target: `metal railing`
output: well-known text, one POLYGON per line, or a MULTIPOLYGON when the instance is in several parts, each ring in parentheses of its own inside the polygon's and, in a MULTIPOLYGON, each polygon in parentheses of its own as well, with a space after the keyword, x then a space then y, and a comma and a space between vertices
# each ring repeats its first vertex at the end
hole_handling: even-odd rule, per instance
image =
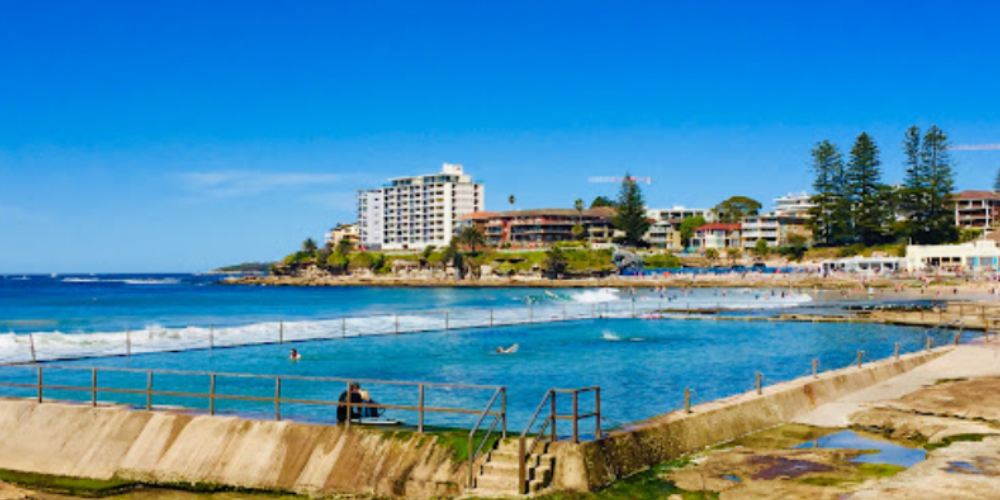
POLYGON ((480 415, 476 423, 470 431, 468 438, 469 461, 468 488, 474 487, 474 477, 475 465, 483 450, 489 441, 499 422, 502 422, 501 439, 506 438, 507 432, 506 405, 506 391, 504 387, 499 387, 480 415), (491 415, 490 411, 497 401, 498 397, 501 399, 501 412, 495 415, 492 423, 486 432, 478 447, 474 448, 475 435, 486 418, 491 415))
POLYGON ((599 386, 571 389, 550 389, 544 396, 535 412, 519 438, 518 445, 519 480, 518 487, 519 493, 526 493, 527 465, 527 459, 534 451, 545 436, 546 430, 549 429, 549 441, 554 442, 558 440, 557 427, 557 420, 570 420, 572 424, 572 443, 579 443, 579 421, 588 418, 595 418, 595 439, 600 439, 602 435, 601 428, 601 391, 599 386), (594 392, 595 411, 584 414, 579 414, 579 395, 585 392, 594 392), (560 393, 572 395, 572 415, 559 414, 557 408, 557 396, 560 393), (537 433, 532 438, 529 444, 529 435, 535 423, 548 403, 550 410, 537 433))
POLYGON ((288 376, 166 370, 149 370, 122 368, 85 367, 50 365, 6 365, 3 369, 21 369, 35 371, 35 383, 21 383, 0 381, 0 387, 34 389, 37 403, 44 403, 46 391, 61 391, 90 393, 90 406, 99 407, 98 394, 136 395, 145 396, 145 411, 155 410, 154 396, 201 399, 208 400, 208 415, 216 415, 218 401, 242 401, 272 404, 274 411, 274 420, 282 420, 282 404, 292 404, 331 407, 345 407, 347 418, 344 423, 349 427, 354 419, 363 424, 364 418, 353 418, 352 409, 367 408, 416 412, 418 416, 417 430, 424 433, 426 413, 442 413, 480 415, 480 421, 488 416, 503 420, 506 429, 506 388, 501 386, 339 378, 329 377, 288 376), (313 382, 328 384, 342 384, 346 393, 350 395, 352 384, 361 384, 408 387, 414 387, 417 391, 417 405, 352 402, 350 396, 343 401, 286 397, 282 393, 282 383, 288 381, 313 382), (495 394, 485 409, 451 408, 425 405, 425 393, 428 388, 475 390, 492 390, 495 394), (221 379, 251 379, 272 381, 274 390, 273 396, 260 396, 221 393, 217 389, 217 382, 221 379), (208 392, 193 392, 178 390, 157 390, 153 384, 158 375, 207 377, 208 392), (145 375, 145 387, 140 389, 102 386, 98 382, 101 373, 124 373, 145 375), (90 386, 54 384, 46 384, 44 375, 59 371, 82 372, 90 374, 90 386), (504 404, 500 411, 493 410, 493 404, 499 393, 503 395, 504 404))

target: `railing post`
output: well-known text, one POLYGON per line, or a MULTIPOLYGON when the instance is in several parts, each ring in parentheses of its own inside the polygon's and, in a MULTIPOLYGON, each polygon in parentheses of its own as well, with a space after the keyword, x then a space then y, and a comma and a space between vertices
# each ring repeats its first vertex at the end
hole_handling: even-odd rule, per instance
POLYGON ((506 440, 507 434, 507 403, 506 386, 501 387, 502 395, 501 393, 502 403, 502 438, 506 440))
MULTIPOLYGON (((346 426, 349 428, 351 424, 352 416, 351 414, 352 384, 350 380, 345 383, 347 384, 346 399, 346 426)), ((470 447, 470 454, 472 451, 470 447)))
POLYGON ((92 407, 97 407, 97 372, 96 368, 91 368, 91 399, 92 407))
POLYGON ((898 342, 897 341, 894 345, 894 358, 898 361, 900 358, 900 346, 898 342))
POLYGON ((399 319, 398 314, 394 314, 395 334, 399 334, 400 333, 399 326, 399 319))
POLYGON ((346 338, 346 317, 342 317, 342 338, 346 338))
POLYGON ((813 378, 818 378, 818 366, 819 360, 815 358, 814 358, 812 362, 812 366, 813 378))
POLYGON ((450 326, 450 311, 446 309, 445 314, 445 331, 448 331, 450 326))
POLYGON ((425 386, 422 382, 420 385, 419 383, 418 402, 418 432, 423 434, 424 430, 424 422, 425 414, 424 410, 425 404, 425 386))
POLYGON ((595 432, 596 430, 595 439, 601 439, 601 391, 600 387, 595 387, 595 407, 596 419, 595 432))
POLYGON ((37 363, 36 349, 34 339, 33 333, 29 333, 30 350, 31 360, 33 364, 37 363))
POLYGON ((519 464, 518 487, 518 494, 522 494, 527 493, 526 476, 526 460, 525 437, 520 437, 518 443, 519 452, 518 453, 519 464))
POLYGON ((929 335, 926 342, 926 350, 929 351, 931 350, 932 346, 932 339, 929 335))
POLYGON ((689 387, 684 389, 685 407, 685 413, 690 414, 691 412, 691 404, 690 391, 689 387))
POLYGON ((474 487, 474 469, 475 459, 474 454, 475 454, 473 434, 471 432, 468 438, 469 462, 468 483, 468 487, 470 488, 474 487))
POLYGON ((756 390, 758 395, 762 395, 762 376, 760 372, 756 372, 755 376, 756 378, 756 390))
POLYGON ((862 359, 863 355, 863 351, 859 350, 858 352, 857 350, 857 364, 858 368, 862 367, 863 360, 862 359))
POLYGON ((573 443, 579 443, 578 432, 579 413, 578 408, 578 391, 574 391, 572 403, 573 403, 573 443))
POLYGON ((557 393, 553 390, 550 390, 551 398, 551 415, 552 423, 551 442, 555 442, 557 438, 556 429, 557 425, 556 396, 557 393))
POLYGON ((126 328, 126 355, 130 358, 132 350, 131 335, 130 329, 126 328))
POLYGON ((209 411, 210 415, 215 415, 216 407, 215 409, 216 401, 215 403, 216 383, 216 373, 212 373, 210 376, 209 406, 210 406, 209 411))
POLYGON ((279 343, 284 343, 284 330, 283 321, 279 322, 279 343))
POLYGON ((146 402, 146 411, 152 411, 152 395, 153 377, 153 373, 150 369, 147 373, 146 402))
POLYGON ((961 337, 962 333, 961 329, 960 331, 955 334, 954 341, 954 345, 957 346, 960 344, 961 337))
POLYGON ((280 408, 281 398, 281 378, 276 376, 275 381, 275 420, 280 422, 281 418, 280 408))
POLYGON ((489 312, 489 323, 490 327, 493 327, 494 325, 494 310, 491 308, 489 312))
POLYGON ((38 403, 43 403, 43 369, 41 365, 37 365, 37 397, 38 403))
POLYGON ((210 350, 214 350, 214 325, 210 325, 210 350))
POLYGON ((631 317, 634 318, 636 317, 635 310, 635 298, 633 294, 631 301, 631 317))

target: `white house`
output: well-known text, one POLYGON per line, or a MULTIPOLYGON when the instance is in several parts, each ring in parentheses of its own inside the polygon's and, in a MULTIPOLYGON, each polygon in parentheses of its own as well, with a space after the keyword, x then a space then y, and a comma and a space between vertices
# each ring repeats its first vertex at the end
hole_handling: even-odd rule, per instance
POLYGON ((907 246, 906 254, 907 268, 911 271, 925 270, 941 268, 958 268, 966 270, 1000 270, 1000 249, 995 241, 987 240, 981 240, 962 244, 950 245, 913 245, 907 246))

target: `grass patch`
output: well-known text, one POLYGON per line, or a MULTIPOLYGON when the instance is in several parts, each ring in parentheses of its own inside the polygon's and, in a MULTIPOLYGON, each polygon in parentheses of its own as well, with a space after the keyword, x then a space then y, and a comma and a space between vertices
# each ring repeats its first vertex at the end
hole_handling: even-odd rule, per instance
POLYGON ((990 436, 987 434, 962 434, 944 438, 939 443, 928 443, 924 444, 924 449, 928 451, 946 447, 956 442, 981 442, 985 437, 990 436))
POLYGON ((894 476, 907 469, 905 467, 897 465, 887 464, 863 463, 858 465, 858 469, 864 479, 873 478, 886 478, 894 476))
POLYGON ((786 424, 745 436, 725 445, 725 447, 740 446, 763 449, 786 449, 839 431, 839 429, 820 428, 801 424, 786 424))
POLYGON ((847 484, 854 484, 863 482, 869 479, 878 479, 891 477, 907 469, 899 465, 862 463, 857 465, 857 474, 843 473, 833 474, 823 473, 801 478, 795 480, 796 483, 822 487, 835 487, 847 484))
POLYGON ((96 498, 108 496, 124 492, 136 488, 139 483, 132 481, 117 479, 105 480, 78 478, 4 470, 0 470, 0 480, 18 486, 30 489, 75 496, 96 498))
MULTIPOLYGON (((444 430, 434 432, 431 434, 437 438, 437 444, 452 451, 453 458, 458 464, 469 460, 470 453, 468 440, 469 434, 467 431, 457 430, 444 430)), ((494 432, 490 437, 488 442, 482 448, 484 454, 492 449, 500 439, 501 436, 499 432, 494 432)), ((474 439, 473 446, 477 448, 479 447, 486 435, 485 429, 477 432, 474 439)))
POLYGON ((934 383, 934 385, 938 385, 959 382, 961 382, 969 380, 968 378, 946 378, 944 379, 937 379, 934 383))

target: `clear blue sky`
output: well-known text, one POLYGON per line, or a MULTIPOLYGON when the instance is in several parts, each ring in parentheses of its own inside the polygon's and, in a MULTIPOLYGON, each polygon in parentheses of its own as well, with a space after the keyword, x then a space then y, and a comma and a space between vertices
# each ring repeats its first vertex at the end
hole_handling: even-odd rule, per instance
MULTIPOLYGON (((957 144, 1000 143, 999 3, 993 2, 586 2, 580 1, 464 2, 63 2, 6 0, 0 3, 0 272, 196 271, 243 261, 276 259, 340 221, 353 220, 354 191, 388 177, 435 172, 442 162, 461 163, 486 186, 487 208, 502 209, 513 192, 520 207, 571 206, 574 199, 614 193, 616 185, 587 183, 587 177, 632 174, 654 178, 646 193, 650 206, 712 206, 728 195, 745 194, 764 201, 811 185, 808 151, 815 142, 829 137, 846 149, 862 129, 873 134, 883 150, 886 181, 901 179, 899 143, 908 124, 939 124, 957 144)), ((989 188, 1000 164, 1000 152, 956 152, 959 189, 989 188)))

